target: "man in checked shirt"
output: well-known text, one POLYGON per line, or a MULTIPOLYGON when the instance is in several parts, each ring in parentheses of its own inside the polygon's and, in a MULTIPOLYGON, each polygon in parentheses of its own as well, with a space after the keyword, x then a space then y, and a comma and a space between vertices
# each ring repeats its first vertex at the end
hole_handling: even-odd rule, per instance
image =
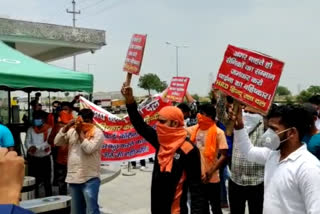
MULTIPOLYGON (((229 201, 231 214, 244 214, 245 210, 246 202, 248 202, 249 210, 249 214, 262 214, 263 208, 264 182, 264 166, 253 162, 248 161, 240 152, 237 144, 234 143, 232 153, 231 170, 231 174, 229 182, 229 201)), ((258 147, 262 147, 262 141, 258 140, 264 134, 264 128, 263 117, 253 109, 248 106, 244 108, 243 119, 244 117, 244 124, 250 139, 253 145, 258 147)))

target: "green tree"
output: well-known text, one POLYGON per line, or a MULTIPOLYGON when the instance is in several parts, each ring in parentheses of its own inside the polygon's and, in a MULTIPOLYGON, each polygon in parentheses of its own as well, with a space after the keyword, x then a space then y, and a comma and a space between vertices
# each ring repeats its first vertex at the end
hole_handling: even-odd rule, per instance
POLYGON ((313 95, 320 94, 320 86, 310 86, 308 89, 301 91, 299 95, 297 97, 297 101, 300 102, 308 102, 308 101, 313 95))
POLYGON ((191 95, 195 100, 199 101, 200 97, 198 94, 195 94, 191 95))
POLYGON ((167 88, 167 84, 165 81, 161 81, 159 77, 155 74, 148 73, 150 74, 146 74, 140 77, 139 80, 138 86, 148 91, 148 94, 151 95, 151 90, 156 90, 154 91, 160 92, 167 88))
POLYGON ((276 90, 276 95, 279 96, 287 96, 291 95, 291 94, 290 90, 286 87, 284 86, 278 86, 276 90))

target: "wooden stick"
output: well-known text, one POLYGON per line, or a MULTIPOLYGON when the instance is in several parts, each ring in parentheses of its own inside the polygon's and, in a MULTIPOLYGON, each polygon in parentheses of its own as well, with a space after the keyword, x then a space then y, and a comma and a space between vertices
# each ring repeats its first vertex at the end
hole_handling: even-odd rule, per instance
POLYGON ((131 73, 127 73, 126 79, 126 83, 125 84, 127 87, 130 86, 132 77, 132 74, 131 73))
MULTIPOLYGON (((226 135, 228 136, 232 136, 234 127, 234 121, 231 119, 229 119, 226 125, 226 135)), ((240 109, 239 109, 240 103, 236 100, 234 100, 233 107, 234 116, 235 115, 237 115, 239 110, 242 110, 240 109)))

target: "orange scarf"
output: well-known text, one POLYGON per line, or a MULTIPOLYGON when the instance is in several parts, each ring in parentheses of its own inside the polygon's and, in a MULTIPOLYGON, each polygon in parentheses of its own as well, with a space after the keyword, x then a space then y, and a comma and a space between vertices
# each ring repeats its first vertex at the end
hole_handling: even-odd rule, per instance
POLYGON ((85 135, 86 138, 89 139, 93 137, 94 136, 95 126, 94 124, 90 123, 83 122, 83 119, 79 116, 76 121, 75 125, 74 126, 77 131, 77 128, 81 130, 85 135))
POLYGON ((50 125, 49 125, 45 123, 46 124, 44 124, 40 127, 34 126, 33 128, 35 132, 35 133, 39 134, 43 133, 44 137, 44 142, 46 142, 48 138, 48 129, 51 128, 50 125))
POLYGON ((158 139, 160 146, 157 158, 160 166, 160 171, 163 172, 171 172, 173 161, 174 155, 178 148, 182 147, 181 146, 185 141, 187 134, 187 133, 183 127, 177 128, 168 127, 168 126, 158 123, 157 126, 156 130, 158 135, 158 139))
POLYGON ((191 136, 191 138, 190 140, 195 143, 197 134, 199 130, 199 129, 204 130, 208 130, 208 132, 206 138, 205 146, 204 151, 204 157, 211 162, 215 159, 217 150, 216 147, 217 128, 216 124, 212 119, 201 114, 199 114, 197 115, 198 123, 194 131, 191 136))
POLYGON ((176 127, 170 127, 166 125, 162 124, 158 122, 156 130, 157 131, 158 139, 160 146, 159 151, 157 156, 160 167, 160 172, 171 172, 172 168, 174 155, 178 148, 180 148, 185 141, 187 133, 183 127, 184 123, 182 111, 178 108, 173 106, 166 106, 159 111, 159 116, 171 121, 177 121, 179 125, 176 127))
POLYGON ((73 117, 72 113, 70 113, 67 111, 64 110, 60 112, 59 115, 59 122, 63 122, 61 123, 66 124, 70 122, 73 118, 73 117))

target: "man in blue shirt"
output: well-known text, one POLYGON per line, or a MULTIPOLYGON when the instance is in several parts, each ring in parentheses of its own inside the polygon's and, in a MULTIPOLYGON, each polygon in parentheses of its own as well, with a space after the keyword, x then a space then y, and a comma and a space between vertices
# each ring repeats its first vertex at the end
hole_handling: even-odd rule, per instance
POLYGON ((320 160, 320 132, 317 128, 316 126, 316 122, 318 117, 317 109, 309 103, 307 103, 303 105, 304 109, 305 109, 310 113, 312 114, 314 119, 314 123, 311 125, 311 129, 310 133, 303 138, 303 142, 305 142, 307 146, 307 149, 320 160))
POLYGON ((0 125, 0 148, 2 147, 9 148, 7 149, 11 151, 14 150, 14 140, 12 135, 9 129, 5 126, 1 124, 0 125))

